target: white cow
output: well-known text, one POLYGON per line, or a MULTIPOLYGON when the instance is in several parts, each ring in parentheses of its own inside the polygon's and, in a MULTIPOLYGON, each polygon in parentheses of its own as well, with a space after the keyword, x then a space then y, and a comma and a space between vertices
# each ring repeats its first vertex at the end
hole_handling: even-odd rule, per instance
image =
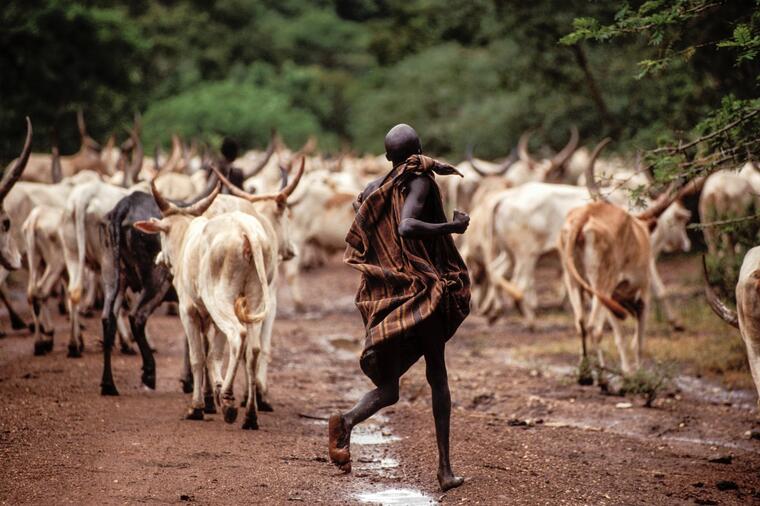
MULTIPOLYGON (((760 173, 754 162, 747 162, 739 171, 731 170, 721 170, 710 175, 707 179, 700 197, 699 206, 700 219, 702 223, 707 223, 720 220, 743 217, 760 211, 760 173)), ((712 227, 706 227, 703 232, 710 256, 721 253, 731 255, 736 253, 734 241, 730 234, 722 233, 717 229, 712 227)))

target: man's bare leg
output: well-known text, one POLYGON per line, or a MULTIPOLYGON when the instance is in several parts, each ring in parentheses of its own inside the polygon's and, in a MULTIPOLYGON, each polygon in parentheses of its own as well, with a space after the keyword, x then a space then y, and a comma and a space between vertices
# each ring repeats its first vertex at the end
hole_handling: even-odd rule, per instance
POLYGON ((464 478, 455 476, 451 468, 449 450, 451 401, 445 361, 445 344, 439 340, 438 335, 430 336, 425 352, 426 370, 427 380, 431 388, 433 412, 435 423, 436 435, 439 457, 438 480, 441 488, 444 492, 452 488, 458 487, 464 483, 464 478))
POLYGON ((372 390, 363 396, 357 404, 349 411, 344 414, 335 414, 330 417, 328 425, 329 437, 329 451, 332 462, 348 473, 351 469, 350 458, 350 435, 354 426, 365 420, 383 408, 395 404, 399 398, 399 381, 395 379, 386 384, 372 390))

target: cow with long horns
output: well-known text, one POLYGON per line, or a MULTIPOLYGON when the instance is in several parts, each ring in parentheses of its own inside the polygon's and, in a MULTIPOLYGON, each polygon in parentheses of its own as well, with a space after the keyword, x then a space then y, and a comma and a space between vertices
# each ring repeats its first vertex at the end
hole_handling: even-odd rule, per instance
MULTIPOLYGON (((283 253, 278 242, 272 240, 272 223, 239 211, 227 212, 211 217, 202 216, 220 192, 218 187, 206 198, 189 207, 180 207, 166 200, 153 184, 151 190, 163 217, 136 222, 133 226, 146 233, 161 234, 162 251, 161 259, 169 267, 178 296, 180 317, 187 337, 193 378, 193 396, 187 419, 202 420, 206 404, 203 394, 204 369, 207 360, 203 337, 209 336, 213 324, 213 336, 209 344, 209 353, 214 363, 207 366, 217 385, 218 399, 226 422, 233 423, 237 416, 233 388, 234 378, 238 363, 244 355, 248 391, 243 429, 257 429, 256 381, 262 334, 275 294, 271 293, 270 282, 276 271, 279 258, 283 253), (227 371, 222 381, 219 356, 225 337, 229 345, 229 359, 227 371)), ((266 202, 275 216, 286 217, 287 200, 297 184, 303 171, 303 162, 297 175, 279 194, 251 195, 233 186, 221 173, 216 173, 233 193, 251 202, 266 202)))
POLYGON ((699 178, 688 183, 676 193, 671 187, 659 197, 649 208, 635 215, 603 199, 599 192, 592 192, 592 197, 601 200, 573 209, 568 214, 559 237, 559 250, 564 272, 563 277, 574 315, 576 328, 582 340, 582 365, 578 383, 590 384, 593 380, 587 365, 587 340, 589 336, 597 349, 600 386, 607 386, 603 376, 604 358, 599 345, 606 320, 611 325, 621 360, 623 374, 629 374, 639 368, 650 294, 652 254, 649 232, 657 226, 657 220, 672 203, 700 189, 705 179, 699 178), (622 322, 629 315, 636 317, 636 331, 633 340, 634 356, 630 355, 629 348, 623 339, 622 322), (591 296, 591 312, 587 312, 584 302, 584 292, 591 296))

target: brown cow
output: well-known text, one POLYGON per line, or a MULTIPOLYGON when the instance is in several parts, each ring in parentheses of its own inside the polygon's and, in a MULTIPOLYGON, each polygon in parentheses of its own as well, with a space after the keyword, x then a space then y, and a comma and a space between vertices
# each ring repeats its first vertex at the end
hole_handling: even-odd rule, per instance
POLYGON ((619 207, 605 201, 595 202, 573 209, 568 214, 559 238, 559 249, 564 271, 564 280, 575 318, 575 324, 582 341, 582 354, 579 384, 591 384, 593 380, 587 365, 587 333, 592 343, 597 348, 600 386, 607 386, 603 377, 604 361, 600 343, 605 321, 610 322, 621 359, 621 367, 624 374, 629 374, 639 368, 649 299, 650 269, 652 254, 650 243, 650 231, 656 227, 658 217, 675 201, 701 188, 705 178, 699 178, 690 182, 677 192, 667 191, 648 209, 635 216, 619 207), (629 314, 636 318, 636 332, 633 340, 634 356, 629 355, 629 349, 624 341, 621 322, 629 314), (584 292, 591 295, 591 307, 587 315, 583 296, 584 292))

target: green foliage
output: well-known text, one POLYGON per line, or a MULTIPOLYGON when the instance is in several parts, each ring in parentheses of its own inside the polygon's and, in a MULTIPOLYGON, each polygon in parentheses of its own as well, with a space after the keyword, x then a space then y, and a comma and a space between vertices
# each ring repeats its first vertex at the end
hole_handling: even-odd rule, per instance
MULTIPOLYGON (((272 89, 226 80, 197 86, 187 91, 155 103, 149 108, 144 117, 144 135, 149 150, 156 141, 165 146, 170 142, 172 132, 186 138, 195 138, 213 145, 219 145, 223 136, 232 135, 245 145, 266 145, 272 127, 276 128, 287 142, 293 145, 303 144, 311 133, 318 131, 318 120, 307 111, 294 107, 287 95, 272 89)), ((335 143, 334 137, 327 136, 321 141, 329 145, 335 143)))
MULTIPOLYGON (((90 132, 100 141, 112 132, 122 137, 134 111, 144 111, 145 141, 166 143, 173 132, 212 141, 222 135, 236 136, 245 147, 264 144, 271 126, 279 126, 289 143, 298 144, 309 132, 319 135, 321 147, 334 151, 347 144, 360 151, 380 152, 385 131, 396 122, 407 121, 417 127, 429 152, 459 160, 470 142, 480 157, 493 158, 506 155, 526 128, 535 130, 532 149, 563 147, 571 125, 577 125, 585 142, 611 135, 617 140, 611 149, 660 148, 722 128, 732 119, 757 107, 759 1, 662 0, 633 2, 449 0, 318 1, 292 0, 160 0, 77 2, 70 0, 10 0, 0 14, 0 97, 0 161, 14 157, 23 137, 23 115, 31 115, 35 125, 35 150, 49 150, 49 128, 58 123, 65 153, 78 147, 73 111, 84 107, 90 132)), ((686 153, 660 151, 649 157, 657 172, 669 179, 683 172, 694 158, 728 147, 743 148, 753 131, 749 121, 686 153)))

